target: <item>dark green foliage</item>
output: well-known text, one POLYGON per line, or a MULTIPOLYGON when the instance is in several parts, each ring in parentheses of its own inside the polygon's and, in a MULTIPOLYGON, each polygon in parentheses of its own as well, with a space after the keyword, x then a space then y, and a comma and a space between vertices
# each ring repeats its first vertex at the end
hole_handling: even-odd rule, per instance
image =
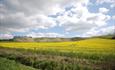
POLYGON ((0 70, 37 70, 35 69, 24 65, 14 62, 16 61, 5 59, 7 58, 1 58, 0 56, 0 70))

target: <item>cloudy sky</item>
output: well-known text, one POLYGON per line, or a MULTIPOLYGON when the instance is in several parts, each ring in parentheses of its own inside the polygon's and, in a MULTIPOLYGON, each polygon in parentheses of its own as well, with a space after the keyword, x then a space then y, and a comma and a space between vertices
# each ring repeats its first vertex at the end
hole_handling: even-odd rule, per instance
POLYGON ((14 36, 23 36, 42 37, 74 37, 78 36, 85 37, 103 35, 110 34, 114 33, 115 27, 115 0, 0 0, 0 38, 11 38, 14 36))

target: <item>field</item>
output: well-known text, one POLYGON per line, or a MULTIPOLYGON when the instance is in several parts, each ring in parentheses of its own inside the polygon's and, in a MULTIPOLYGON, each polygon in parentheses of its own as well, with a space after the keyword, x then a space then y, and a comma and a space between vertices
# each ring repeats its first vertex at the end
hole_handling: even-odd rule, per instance
POLYGON ((0 70, 37 70, 31 67, 27 66, 17 63, 14 61, 13 61, 3 58, 0 57, 0 70))
POLYGON ((93 39, 88 39, 79 41, 69 42, 46 42, 42 43, 32 42, 1 42, 0 45, 0 57, 6 58, 10 60, 15 60, 15 61, 25 65, 30 66, 37 69, 46 70, 114 70, 115 68, 115 40, 109 39, 91 38, 93 39))

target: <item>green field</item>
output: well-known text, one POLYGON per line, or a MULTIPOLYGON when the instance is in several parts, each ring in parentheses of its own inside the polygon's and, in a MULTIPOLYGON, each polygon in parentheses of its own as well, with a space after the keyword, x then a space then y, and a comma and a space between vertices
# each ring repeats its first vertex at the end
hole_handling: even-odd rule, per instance
POLYGON ((14 61, 3 58, 0 57, 0 70, 37 70, 35 69, 31 67, 30 67, 17 63, 14 61))
POLYGON ((1 42, 0 45, 1 46, 0 53, 0 57, 6 58, 8 59, 15 60, 15 61, 26 65, 29 66, 39 69, 44 70, 114 70, 115 68, 115 40, 109 39, 91 38, 93 39, 79 40, 81 41, 67 42, 43 42, 45 43, 39 42, 41 43, 33 42, 1 42))

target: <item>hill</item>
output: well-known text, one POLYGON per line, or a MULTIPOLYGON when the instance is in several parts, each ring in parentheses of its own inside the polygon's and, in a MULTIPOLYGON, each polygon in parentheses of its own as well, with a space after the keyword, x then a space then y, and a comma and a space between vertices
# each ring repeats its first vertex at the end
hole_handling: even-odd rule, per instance
POLYGON ((72 41, 76 41, 88 39, 96 38, 109 39, 115 39, 115 35, 102 35, 104 36, 100 36, 86 37, 78 37, 66 38, 54 37, 56 38, 46 37, 35 38, 24 36, 16 36, 12 39, 4 39, 0 40, 0 42, 63 42, 72 41))
POLYGON ((93 38, 98 38, 109 39, 115 39, 115 35, 114 34, 112 35, 108 35, 98 36, 90 37, 93 38))
POLYGON ((85 39, 85 38, 77 37, 73 38, 75 37, 71 38, 61 38, 57 37, 53 38, 49 37, 51 38, 47 37, 35 38, 23 36, 16 36, 12 39, 4 39, 0 40, 0 42, 60 42, 73 41, 85 39))

